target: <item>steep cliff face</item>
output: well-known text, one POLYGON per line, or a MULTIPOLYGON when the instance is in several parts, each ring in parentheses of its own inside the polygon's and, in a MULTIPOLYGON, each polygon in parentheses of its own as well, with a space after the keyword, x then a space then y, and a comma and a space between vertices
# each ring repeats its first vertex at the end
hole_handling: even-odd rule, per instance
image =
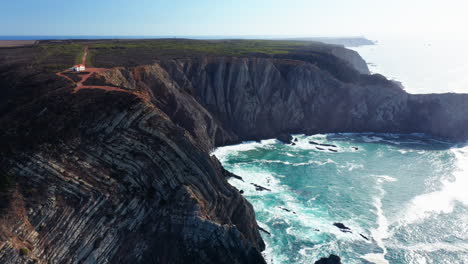
POLYGON ((1 136, 1 174, 15 179, 15 183, 0 191, 2 200, 0 211, 0 263, 26 263, 30 261, 43 263, 265 263, 260 253, 264 247, 251 205, 226 180, 228 174, 209 152, 216 146, 245 140, 275 137, 282 133, 354 132, 368 131, 383 132, 422 132, 452 139, 468 139, 467 95, 410 95, 381 76, 360 75, 348 65, 327 68, 308 60, 276 58, 201 57, 161 60, 151 65, 115 68, 95 73, 85 84, 119 87, 121 91, 110 92, 98 89, 83 89, 73 94, 72 86, 56 76, 15 77, 15 83, 2 79, 10 97, 2 102, 2 109, 7 109, 19 102, 13 110, 4 111, 0 118, 1 136))
POLYGON ((337 57, 350 63, 351 67, 352 66, 358 71, 362 74, 370 74, 370 72, 367 64, 356 51, 339 47, 334 47, 336 48, 331 48, 331 54, 332 54, 337 57))
POLYGON ((6 144, 10 153, 2 158, 2 172, 14 176, 16 184, 5 193, 2 189, 2 210, 0 214, 0 263, 27 263, 32 260, 38 263, 264 263, 260 251, 264 249, 251 205, 226 180, 226 173, 217 160, 209 155, 207 149, 213 147, 213 140, 203 141, 217 131, 215 120, 193 100, 189 103, 167 91, 168 96, 158 95, 160 101, 177 100, 178 104, 187 103, 186 108, 177 107, 170 113, 193 129, 191 134, 171 121, 171 117, 154 105, 150 96, 141 98, 127 93, 82 90, 74 95, 69 88, 41 98, 1 120, 4 128, 8 122, 9 131, 2 131, 2 139, 9 138, 9 142, 2 141, 2 154, 6 154, 6 144), (30 136, 37 137, 30 145, 18 145, 30 136), (197 126, 205 126, 205 135, 198 134, 197 126), (56 127, 47 127, 45 136, 43 123, 56 124, 56 127), (192 126, 192 118, 202 118, 196 126, 192 126), (23 122, 27 122, 29 131, 21 131, 23 122))
POLYGON ((216 146, 241 139, 257 139, 274 137, 281 133, 304 133, 308 134, 328 132, 362 132, 425 133, 455 140, 463 140, 468 138, 466 131, 468 127, 468 95, 454 94, 428 95, 411 95, 402 90, 399 86, 379 75, 361 75, 355 81, 343 82, 331 73, 305 61, 257 58, 218 58, 181 59, 161 61, 151 66, 136 67, 132 71, 117 69, 96 77, 97 79, 106 80, 111 84, 129 89, 137 89, 146 85, 156 95, 163 92, 160 87, 171 87, 175 90, 190 94, 213 115, 228 137, 217 137, 216 146), (128 77, 125 86, 115 77, 107 78, 111 75, 128 77), (134 79, 140 82, 129 85, 134 79))

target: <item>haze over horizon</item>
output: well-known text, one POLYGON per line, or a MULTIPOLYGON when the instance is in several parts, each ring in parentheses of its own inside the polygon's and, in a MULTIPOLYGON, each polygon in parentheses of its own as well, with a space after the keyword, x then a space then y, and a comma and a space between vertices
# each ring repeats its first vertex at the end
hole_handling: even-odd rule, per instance
POLYGON ((468 10, 468 2, 461 0, 450 0, 445 2, 416 0, 411 2, 400 0, 393 1, 383 6, 381 1, 359 0, 353 2, 340 0, 322 1, 312 0, 294 0, 287 3, 277 0, 270 0, 223 2, 204 0, 189 3, 179 0, 169 2, 142 0, 131 1, 121 0, 104 0, 99 2, 88 0, 72 2, 50 0, 38 1, 27 0, 3 2, 0 19, 0 35, 18 35, 117 36, 282 36, 295 37, 318 36, 325 37, 348 36, 367 36, 371 37, 396 34, 409 36, 430 34, 466 37, 459 34, 468 23, 468 19, 465 15, 468 10))

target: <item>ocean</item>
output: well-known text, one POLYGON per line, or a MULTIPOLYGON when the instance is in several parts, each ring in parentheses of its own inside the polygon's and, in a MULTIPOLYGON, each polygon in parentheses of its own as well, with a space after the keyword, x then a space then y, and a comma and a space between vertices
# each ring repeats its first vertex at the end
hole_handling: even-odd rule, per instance
POLYGON ((446 93, 451 92, 464 93, 468 93, 468 39, 464 33, 459 35, 443 36, 437 35, 415 36, 378 36, 372 39, 377 41, 376 45, 353 47, 348 47, 357 51, 366 61, 369 65, 371 72, 382 74, 388 78, 396 80, 401 82, 407 92, 416 94, 427 93, 446 93))
MULTIPOLYGON (((234 178, 229 180, 232 185, 244 192, 244 196, 253 204, 259 225, 272 234, 261 233, 267 245, 264 255, 268 262, 280 264, 313 263, 321 257, 331 254, 339 255, 346 264, 374 263, 379 264, 468 264, 468 144, 460 143, 456 144, 418 134, 405 135, 364 133, 360 134, 294 135, 298 141, 295 146, 283 144, 274 139, 217 148, 214 152, 226 169, 242 177, 243 181, 234 178), (326 147, 310 144, 309 141, 336 145, 336 147, 326 147), (271 190, 257 191, 253 183, 271 190)), ((427 36, 423 37, 389 37, 377 38, 377 45, 354 47, 369 64, 370 70, 401 82, 408 93, 442 93, 453 92, 468 93, 468 40, 462 36, 452 36, 448 38, 427 36)))
POLYGON ((259 225, 272 234, 261 233, 267 245, 265 256, 269 263, 313 263, 321 257, 337 253, 346 264, 371 263, 383 264, 390 263, 426 263, 441 264, 468 263, 468 155, 468 145, 446 142, 419 134, 405 135, 367 133, 359 134, 295 135, 298 140, 294 146, 283 144, 274 139, 217 148, 214 153, 228 170, 242 177, 243 181, 233 178, 228 181, 238 189, 244 191, 244 196, 253 204, 259 225), (335 145, 336 147, 324 147, 320 150, 311 141, 335 145), (257 191, 253 183, 271 190, 257 191), (337 228, 334 223, 341 223, 350 230, 337 228))

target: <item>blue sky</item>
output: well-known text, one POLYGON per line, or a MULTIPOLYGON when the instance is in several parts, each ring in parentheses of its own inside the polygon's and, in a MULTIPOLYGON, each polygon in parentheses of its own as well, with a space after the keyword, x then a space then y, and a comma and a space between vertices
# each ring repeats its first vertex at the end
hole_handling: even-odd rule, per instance
POLYGON ((465 27, 468 23, 468 0, 392 0, 239 0, 235 1, 195 0, 85 0, 78 1, 54 0, 1 0, 0 19, 0 35, 162 35, 166 36, 199 35, 272 35, 299 36, 347 36, 384 34, 412 34, 416 32, 424 34, 467 32, 465 27))

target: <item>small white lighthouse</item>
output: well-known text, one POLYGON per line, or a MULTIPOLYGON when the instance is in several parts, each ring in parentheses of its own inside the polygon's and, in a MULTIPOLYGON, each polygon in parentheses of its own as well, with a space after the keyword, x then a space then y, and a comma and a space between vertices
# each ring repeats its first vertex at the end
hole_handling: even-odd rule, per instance
POLYGON ((72 67, 72 71, 81 72, 81 71, 85 71, 85 66, 82 64, 78 64, 80 65, 75 65, 72 67))

